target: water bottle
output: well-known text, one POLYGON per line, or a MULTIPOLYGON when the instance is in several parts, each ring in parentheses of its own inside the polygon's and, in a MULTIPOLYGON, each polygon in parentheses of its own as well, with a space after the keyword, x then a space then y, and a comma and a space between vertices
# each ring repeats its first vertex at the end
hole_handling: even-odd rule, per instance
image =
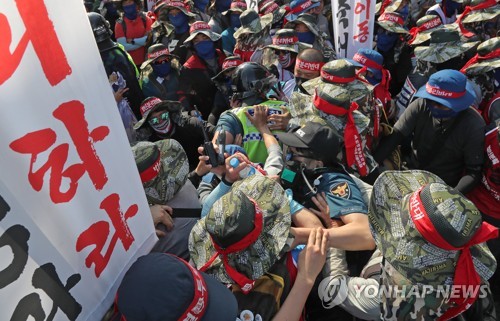
MULTIPOLYGON (((247 164, 247 166, 239 172, 240 179, 241 178, 245 178, 249 176, 253 175, 256 173, 256 169, 252 166, 249 164, 247 164)), ((240 163, 239 159, 235 158, 230 159, 230 163, 231 167, 236 168, 240 163)))

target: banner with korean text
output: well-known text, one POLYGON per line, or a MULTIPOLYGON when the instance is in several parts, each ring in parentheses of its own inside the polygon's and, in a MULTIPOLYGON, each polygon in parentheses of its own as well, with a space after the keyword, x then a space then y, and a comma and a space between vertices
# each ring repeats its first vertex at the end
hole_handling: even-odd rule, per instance
POLYGON ((345 58, 352 59, 357 51, 362 48, 372 49, 373 45, 375 14, 375 0, 340 0, 336 1, 332 1, 332 10, 334 45, 336 52, 338 58, 345 58))
POLYGON ((148 252, 157 240, 145 195, 115 100, 102 63, 83 4, 82 0, 3 0, 0 9, 0 288, 0 320, 100 320, 112 303, 117 288, 124 274, 137 257, 148 252))

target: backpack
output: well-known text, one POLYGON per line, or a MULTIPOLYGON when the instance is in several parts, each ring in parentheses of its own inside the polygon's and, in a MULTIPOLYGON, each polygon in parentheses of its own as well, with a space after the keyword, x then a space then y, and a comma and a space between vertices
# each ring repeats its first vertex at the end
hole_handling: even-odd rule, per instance
MULTIPOLYGON (((127 27, 125 22, 123 18, 124 17, 120 17, 116 22, 120 24, 122 27, 125 36, 126 38, 127 31, 127 27)), ((146 20, 146 15, 144 12, 140 12, 139 15, 143 23, 145 30, 147 25, 146 20)))

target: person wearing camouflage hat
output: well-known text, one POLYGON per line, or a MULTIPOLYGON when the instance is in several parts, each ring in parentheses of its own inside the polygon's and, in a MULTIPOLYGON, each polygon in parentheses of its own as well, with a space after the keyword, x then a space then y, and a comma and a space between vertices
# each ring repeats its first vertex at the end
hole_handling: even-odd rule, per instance
MULTIPOLYGON (((383 258, 380 284, 386 289, 397 288, 397 292, 381 291, 381 320, 448 320, 468 309, 479 297, 479 286, 484 292, 489 292, 487 282, 496 269, 496 261, 485 242, 498 236, 498 229, 482 220, 479 210, 458 191, 448 186, 437 176, 425 171, 383 172, 374 184, 368 215, 373 236, 383 258), (474 292, 468 292, 472 287, 474 292)), ((484 319, 489 311, 483 311, 484 315, 480 315, 471 320, 484 319)))
POLYGON ((247 3, 241 0, 233 0, 229 9, 221 14, 227 16, 230 23, 230 25, 221 33, 222 45, 225 54, 228 56, 232 55, 236 42, 234 34, 239 27, 241 27, 240 15, 247 9, 247 3))
POLYGON ((418 99, 412 102, 395 124, 393 133, 382 142, 374 153, 375 159, 380 163, 387 157, 404 138, 412 136, 411 143, 412 149, 407 160, 409 168, 427 170, 439 176, 449 185, 464 193, 468 192, 479 182, 483 160, 484 133, 485 125, 484 121, 472 105, 475 99, 475 93, 470 83, 460 71, 445 69, 431 75, 427 83, 419 89, 415 95, 418 99))
POLYGON ((411 37, 408 41, 408 44, 415 46, 423 43, 431 38, 431 32, 440 27, 444 26, 441 20, 438 16, 432 15, 426 15, 417 20, 416 26, 410 29, 409 33, 411 37))
POLYGON ((477 30, 477 27, 481 26, 483 30, 477 33, 480 35, 482 40, 486 40, 490 37, 498 36, 497 35, 498 28, 493 27, 495 19, 500 13, 500 4, 495 0, 472 0, 468 6, 466 6, 462 14, 458 17, 457 22, 461 31, 465 36, 470 37, 474 36, 474 33, 470 32, 464 26, 464 24, 472 24, 472 29, 477 30), (489 30, 487 29, 492 29, 491 34, 486 34, 489 30))
POLYGON ((334 59, 336 56, 331 43, 328 35, 321 31, 319 29, 316 24, 316 18, 314 15, 307 13, 301 13, 295 20, 287 22, 284 27, 286 28, 290 28, 295 30, 298 38, 298 41, 304 43, 312 45, 312 47, 321 51, 327 61, 334 59))
POLYGON ((339 59, 327 63, 322 67, 320 77, 303 83, 302 87, 313 97, 306 102, 301 99, 299 94, 292 96, 292 105, 300 104, 291 108, 306 110, 308 105, 316 111, 312 113, 321 117, 343 137, 344 148, 339 149, 338 159, 344 164, 358 172, 362 176, 366 176, 373 171, 376 165, 366 144, 366 137, 369 133, 370 126, 374 129, 379 120, 371 117, 375 117, 372 92, 373 87, 368 83, 357 78, 355 66, 345 59, 339 59), (306 106, 300 106, 304 102, 306 106))
POLYGON ((236 39, 236 44, 233 53, 240 56, 244 62, 255 62, 262 63, 263 55, 263 47, 271 42, 270 33, 273 18, 273 14, 271 13, 261 16, 253 9, 247 9, 240 15, 241 25, 234 34, 234 38, 236 39))
POLYGON ((198 146, 202 145, 204 141, 204 136, 203 131, 205 131, 209 137, 212 137, 215 131, 215 127, 208 123, 188 114, 187 112, 182 112, 182 105, 177 101, 164 101, 156 97, 147 97, 141 105, 141 109, 142 119, 135 124, 134 128, 137 132, 143 128, 148 129, 151 134, 149 141, 156 141, 167 138, 171 138, 177 140, 184 148, 187 154, 190 171, 197 167, 199 155, 197 151, 198 146))
POLYGON ((270 34, 272 37, 283 25, 283 19, 286 13, 286 6, 284 5, 280 7, 276 2, 272 1, 262 1, 259 5, 259 15, 262 16, 269 14, 272 14, 273 18, 271 25, 271 29, 270 34))

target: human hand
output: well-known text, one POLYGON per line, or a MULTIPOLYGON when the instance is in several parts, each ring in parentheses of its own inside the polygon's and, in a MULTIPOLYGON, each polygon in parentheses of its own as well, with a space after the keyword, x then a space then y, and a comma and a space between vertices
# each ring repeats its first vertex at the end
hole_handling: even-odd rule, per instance
POLYGON ((232 183, 240 179, 239 173, 246 167, 250 164, 250 162, 248 158, 244 155, 240 153, 235 153, 235 154, 225 159, 225 180, 230 183, 232 183), (240 161, 239 162, 238 166, 234 168, 231 166, 230 162, 232 158, 236 158, 240 161))
POLYGON ((130 89, 128 88, 121 88, 114 92, 115 101, 118 103, 123 99, 123 95, 130 89))
POLYGON ((318 209, 310 208, 309 209, 311 212, 318 216, 318 217, 322 222, 325 227, 328 228, 333 227, 331 226, 330 211, 329 206, 326 199, 326 195, 324 192, 320 193, 319 193, 311 198, 311 199, 315 205, 318 209))
POLYGON ((161 205, 157 204, 150 207, 150 210, 155 228, 156 234, 158 237, 162 237, 166 235, 163 231, 155 227, 160 224, 164 224, 168 232, 175 226, 172 217, 171 217, 173 210, 172 208, 166 205, 161 205))
MULTIPOLYGON (((199 148, 198 146, 198 153, 202 156, 199 156, 199 162, 195 170, 196 174, 199 176, 203 176, 206 174, 211 171, 215 174, 220 177, 224 174, 225 170, 225 166, 223 165, 218 166, 214 168, 212 166, 210 163, 207 163, 209 159, 208 155, 204 155, 204 149, 201 145, 199 148)), ((214 144, 214 148, 217 154, 219 150, 218 146, 214 144)), ((225 157, 227 157, 227 155, 225 152, 225 157)))
POLYGON ((268 128, 267 119, 268 108, 266 106, 262 105, 253 106, 254 114, 252 117, 248 111, 245 112, 247 117, 250 121, 259 131, 260 132, 268 128))
POLYGON ((286 130, 288 124, 291 118, 291 115, 289 111, 284 107, 282 107, 283 113, 281 114, 275 114, 268 116, 267 120, 269 124, 269 128, 272 130, 286 130))
POLYGON ((316 278, 321 271, 325 263, 328 239, 328 233, 321 228, 311 229, 307 245, 304 250, 300 253, 298 263, 298 273, 297 278, 302 278, 310 285, 314 284, 316 278))

